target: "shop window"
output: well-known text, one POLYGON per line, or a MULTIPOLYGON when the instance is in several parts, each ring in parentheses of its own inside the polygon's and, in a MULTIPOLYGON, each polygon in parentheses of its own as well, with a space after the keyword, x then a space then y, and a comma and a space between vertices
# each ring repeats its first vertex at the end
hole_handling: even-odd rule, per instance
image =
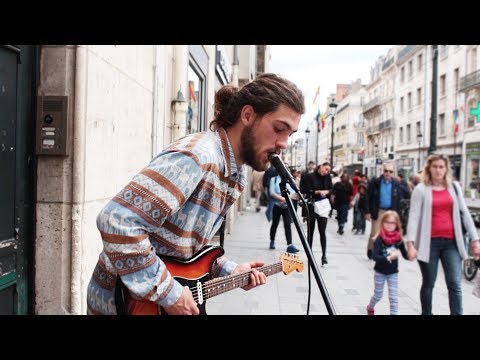
POLYGON ((201 74, 199 70, 195 68, 193 64, 190 64, 188 71, 188 100, 186 132, 188 134, 194 133, 206 130, 205 113, 205 77, 201 74))

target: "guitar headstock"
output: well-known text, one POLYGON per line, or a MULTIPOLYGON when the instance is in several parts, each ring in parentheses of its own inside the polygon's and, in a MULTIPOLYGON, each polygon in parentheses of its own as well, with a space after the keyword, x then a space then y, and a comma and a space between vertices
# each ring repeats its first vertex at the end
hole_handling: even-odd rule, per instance
POLYGON ((295 270, 298 272, 302 272, 304 268, 304 265, 297 255, 290 253, 282 253, 280 257, 280 261, 282 262, 282 270, 285 275, 286 275, 295 270))

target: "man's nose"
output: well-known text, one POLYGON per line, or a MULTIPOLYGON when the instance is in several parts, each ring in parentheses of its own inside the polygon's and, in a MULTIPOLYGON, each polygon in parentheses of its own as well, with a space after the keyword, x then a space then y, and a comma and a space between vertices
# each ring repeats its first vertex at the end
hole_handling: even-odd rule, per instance
POLYGON ((283 137, 277 140, 276 144, 276 148, 282 149, 282 150, 287 148, 288 144, 288 136, 284 137, 283 137))

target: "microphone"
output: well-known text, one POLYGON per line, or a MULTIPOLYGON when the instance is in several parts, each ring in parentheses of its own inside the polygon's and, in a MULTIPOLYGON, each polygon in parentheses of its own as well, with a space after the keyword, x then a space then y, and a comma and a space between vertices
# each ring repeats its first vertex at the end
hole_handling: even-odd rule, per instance
POLYGON ((274 166, 277 171, 277 172, 282 179, 283 180, 288 183, 293 190, 297 193, 300 193, 296 183, 293 178, 289 170, 288 170, 278 154, 276 153, 270 153, 268 157, 270 163, 274 166))

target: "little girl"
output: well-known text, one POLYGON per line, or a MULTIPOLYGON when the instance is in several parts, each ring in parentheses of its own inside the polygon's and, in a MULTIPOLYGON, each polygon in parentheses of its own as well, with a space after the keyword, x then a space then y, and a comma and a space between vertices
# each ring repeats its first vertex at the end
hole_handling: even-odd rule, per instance
POLYGON ((374 242, 372 258, 375 262, 374 287, 375 285, 374 293, 367 307, 367 315, 374 315, 374 306, 382 299, 385 280, 388 284, 390 308, 390 315, 398 315, 398 257, 401 253, 404 258, 407 259, 407 251, 402 239, 402 229, 399 214, 394 211, 386 211, 380 219, 380 229, 374 242))

